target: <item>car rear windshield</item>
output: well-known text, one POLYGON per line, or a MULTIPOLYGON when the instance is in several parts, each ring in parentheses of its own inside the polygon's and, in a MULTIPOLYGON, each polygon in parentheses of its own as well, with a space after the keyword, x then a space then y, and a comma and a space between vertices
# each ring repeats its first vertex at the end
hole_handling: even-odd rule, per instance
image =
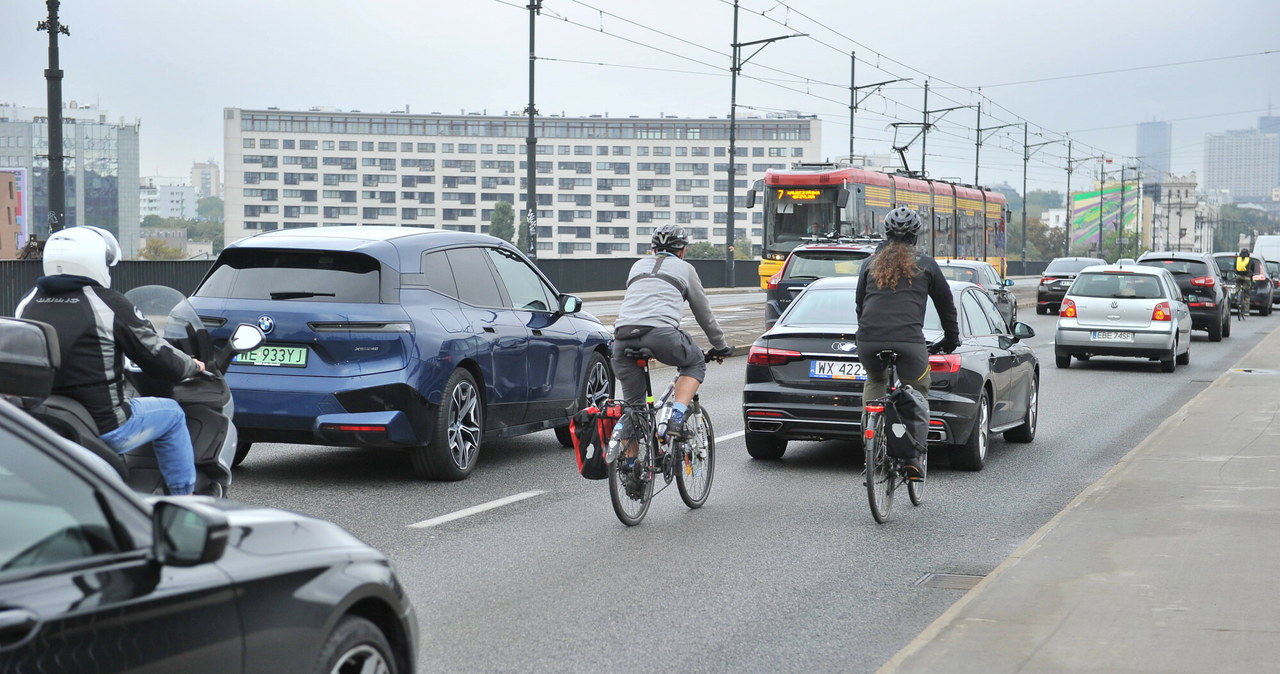
MULTIPOLYGON (((801 294, 791 306, 782 321, 783 326, 847 326, 851 331, 857 328, 856 299, 855 289, 810 289, 801 294)), ((927 330, 942 330, 941 322, 931 298, 927 302, 925 321, 923 327, 927 330)))
POLYGON ((1064 273, 1077 273, 1086 267, 1098 264, 1103 264, 1104 262, 1098 259, 1081 259, 1059 258, 1051 261, 1044 271, 1045 274, 1064 273))
POLYGON ((1143 259, 1140 264, 1146 266, 1161 267, 1166 269, 1176 275, 1188 275, 1203 276, 1211 273, 1206 263, 1195 260, 1173 259, 1143 259))
POLYGON ((862 262, 870 255, 870 251, 856 251, 802 250, 793 253, 784 273, 783 279, 808 280, 837 276, 856 276, 859 272, 862 262))
POLYGON ((1148 274, 1093 272, 1078 276, 1068 294, 1076 296, 1088 297, 1154 299, 1163 297, 1161 285, 1156 277, 1148 274))
POLYGON ((946 279, 977 284, 979 283, 980 277, 978 270, 970 267, 954 266, 944 264, 939 266, 942 274, 946 279))
POLYGON ((234 299, 263 299, 331 302, 378 303, 380 295, 380 264, 365 254, 344 252, 255 249, 226 249, 219 257, 214 269, 196 291, 194 296, 234 299))

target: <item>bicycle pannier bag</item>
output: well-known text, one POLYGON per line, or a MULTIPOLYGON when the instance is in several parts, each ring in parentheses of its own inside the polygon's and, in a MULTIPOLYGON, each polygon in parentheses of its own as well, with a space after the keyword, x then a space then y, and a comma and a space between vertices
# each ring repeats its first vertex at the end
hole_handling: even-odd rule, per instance
POLYGON ((579 471, 584 478, 595 480, 605 479, 607 475, 607 466, 604 459, 604 448, 612 434, 613 430, 621 415, 621 404, 611 401, 602 409, 592 406, 579 411, 571 418, 570 429, 579 471))
POLYGON ((889 405, 885 405, 885 429, 887 450, 890 456, 903 459, 915 458, 927 450, 929 411, 927 398, 916 389, 907 384, 899 387, 889 395, 889 405))

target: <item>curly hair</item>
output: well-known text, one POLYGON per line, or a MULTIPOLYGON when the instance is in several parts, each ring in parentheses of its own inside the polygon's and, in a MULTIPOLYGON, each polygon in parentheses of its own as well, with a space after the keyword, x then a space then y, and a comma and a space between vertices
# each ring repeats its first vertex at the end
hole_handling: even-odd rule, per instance
POLYGON ((877 286, 883 289, 896 289, 900 281, 905 278, 909 280, 915 277, 920 271, 916 263, 916 251, 915 246, 904 241, 889 239, 882 250, 872 257, 870 261, 870 274, 877 286))

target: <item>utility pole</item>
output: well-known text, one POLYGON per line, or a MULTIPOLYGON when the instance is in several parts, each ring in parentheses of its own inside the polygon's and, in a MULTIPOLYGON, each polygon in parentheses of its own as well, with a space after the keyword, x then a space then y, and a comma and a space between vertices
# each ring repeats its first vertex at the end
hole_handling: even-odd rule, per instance
POLYGON ((927 179, 926 167, 927 147, 927 137, 929 126, 929 113, 928 104, 929 82, 927 78, 924 84, 924 96, 922 110, 923 117, 921 146, 920 179, 927 179))
POLYGON ((1048 141, 1039 143, 1032 145, 1028 145, 1028 124, 1024 121, 1022 125, 1024 129, 1024 163, 1023 178, 1022 201, 1022 230, 1021 261, 1025 274, 1026 252, 1026 244, 1027 226, 1026 217, 1028 196, 1027 193, 1027 175, 1029 159, 1032 155, 1031 148, 1037 149, 1052 144, 1057 141, 1048 141))
POLYGON ((726 260, 725 287, 736 287, 735 278, 735 259, 734 248, 736 237, 735 224, 736 140, 736 86, 737 78, 742 66, 770 43, 787 38, 803 36, 808 34, 794 34, 742 43, 738 43, 738 22, 739 0, 734 0, 733 37, 731 59, 731 100, 729 130, 729 149, 726 242, 725 248, 726 260), (750 56, 741 59, 741 47, 760 45, 750 56))
POLYGON ((880 88, 888 84, 909 80, 911 78, 899 78, 861 86, 855 86, 856 52, 851 52, 850 117, 849 162, 852 163, 854 154, 854 123, 857 110, 860 103, 873 94, 880 88), (857 95, 860 89, 872 89, 866 95, 859 99, 857 95))
POLYGON ((989 128, 983 129, 981 125, 981 104, 976 104, 977 110, 977 122, 975 138, 976 138, 974 183, 975 187, 981 185, 979 177, 979 164, 980 150, 984 140, 983 131, 991 132, 1008 127, 1017 126, 1017 124, 1004 124, 989 128))
POLYGON ((525 225, 528 233, 528 248, 526 252, 530 258, 536 260, 537 256, 537 227, 536 150, 535 119, 536 111, 534 99, 535 85, 535 17, 540 12, 542 0, 531 0, 527 7, 529 14, 529 102, 525 111, 528 115, 528 122, 526 142, 527 183, 526 188, 527 208, 525 225))
POLYGON ((37 31, 47 31, 49 35, 48 68, 44 71, 47 82, 47 103, 49 152, 48 197, 48 228, 50 235, 65 226, 65 180, 62 127, 62 85, 63 73, 59 65, 58 34, 70 35, 69 28, 58 21, 59 0, 46 0, 48 11, 48 19, 38 23, 37 31))

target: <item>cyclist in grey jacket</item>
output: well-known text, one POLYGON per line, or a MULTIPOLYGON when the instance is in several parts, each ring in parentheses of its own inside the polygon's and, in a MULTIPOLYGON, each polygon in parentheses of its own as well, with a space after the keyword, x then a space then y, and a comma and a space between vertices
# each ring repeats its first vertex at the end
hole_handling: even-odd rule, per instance
POLYGON ((682 437, 684 432, 683 421, 684 413, 705 376, 706 356, 720 360, 733 353, 714 315, 696 270, 683 259, 688 240, 684 228, 674 224, 664 224, 652 234, 651 247, 655 255, 638 260, 629 272, 626 292, 615 323, 615 339, 612 361, 615 374, 622 387, 624 399, 631 404, 644 403, 644 372, 637 362, 624 356, 625 349, 631 347, 647 347, 653 350, 657 360, 677 367, 679 376, 675 388, 673 411, 667 426, 667 437, 682 437), (696 319, 714 348, 704 355, 691 336, 679 327, 685 300, 689 303, 696 319))

